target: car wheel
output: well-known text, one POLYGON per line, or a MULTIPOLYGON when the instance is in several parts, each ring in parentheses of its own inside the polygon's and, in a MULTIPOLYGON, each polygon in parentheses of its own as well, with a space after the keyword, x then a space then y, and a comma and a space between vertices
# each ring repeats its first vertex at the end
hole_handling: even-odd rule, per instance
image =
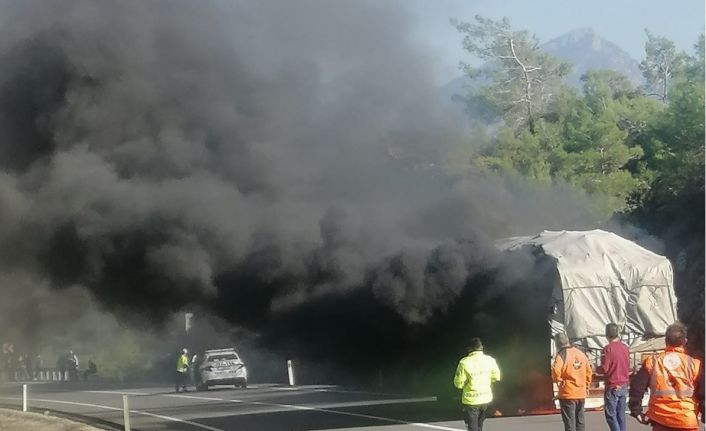
POLYGON ((208 390, 208 386, 204 384, 200 384, 196 386, 197 391, 206 391, 208 390))

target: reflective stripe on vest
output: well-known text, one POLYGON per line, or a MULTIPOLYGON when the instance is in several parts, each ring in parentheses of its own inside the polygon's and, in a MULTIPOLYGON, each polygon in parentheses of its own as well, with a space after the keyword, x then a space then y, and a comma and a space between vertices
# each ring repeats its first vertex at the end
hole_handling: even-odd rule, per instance
POLYGON ((657 390, 651 391, 651 394, 657 396, 669 396, 686 397, 690 397, 694 395, 694 390, 689 388, 690 389, 678 390, 667 390, 669 389, 661 390, 657 390))
POLYGON ((695 390, 694 373, 694 368, 698 368, 699 361, 685 354, 683 348, 675 348, 654 356, 645 362, 645 366, 650 372, 650 399, 647 415, 652 421, 673 429, 697 429, 698 425, 696 401, 694 397, 695 390))
POLYGON ((464 391, 463 395, 470 400, 470 399, 475 400, 479 398, 490 396, 492 396, 492 391, 488 390, 470 390, 468 391, 464 391))

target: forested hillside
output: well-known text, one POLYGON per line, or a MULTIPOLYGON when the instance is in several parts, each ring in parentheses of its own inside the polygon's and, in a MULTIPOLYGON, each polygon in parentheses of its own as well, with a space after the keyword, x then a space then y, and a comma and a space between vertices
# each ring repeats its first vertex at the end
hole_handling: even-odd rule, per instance
POLYGON ((665 252, 674 265, 680 318, 691 325, 693 347, 703 353, 704 297, 704 38, 700 35, 692 53, 677 52, 673 42, 648 31, 644 57, 639 65, 646 84, 637 88, 627 76, 613 70, 590 70, 581 76, 582 87, 579 91, 566 82, 573 65, 542 50, 540 41, 525 31, 514 29, 507 19, 496 21, 477 16, 474 22, 457 22, 456 26, 464 36, 464 47, 474 56, 497 67, 465 68, 469 78, 482 77, 486 85, 469 91, 465 99, 475 107, 482 106, 486 122, 474 121, 475 136, 489 136, 472 154, 470 164, 486 172, 499 172, 537 183, 568 183, 577 192, 589 197, 593 211, 605 221, 627 222, 661 239, 665 245, 665 252), (494 124, 492 132, 483 124, 494 124))

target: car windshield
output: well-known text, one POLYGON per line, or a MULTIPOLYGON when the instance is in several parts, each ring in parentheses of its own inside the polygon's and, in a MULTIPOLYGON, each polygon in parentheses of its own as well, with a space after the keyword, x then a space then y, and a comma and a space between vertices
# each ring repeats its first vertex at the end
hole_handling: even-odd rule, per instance
POLYGON ((212 361, 220 361, 233 360, 237 360, 239 359, 237 355, 233 353, 223 353, 225 354, 220 354, 210 355, 207 357, 207 361, 211 362, 212 361))

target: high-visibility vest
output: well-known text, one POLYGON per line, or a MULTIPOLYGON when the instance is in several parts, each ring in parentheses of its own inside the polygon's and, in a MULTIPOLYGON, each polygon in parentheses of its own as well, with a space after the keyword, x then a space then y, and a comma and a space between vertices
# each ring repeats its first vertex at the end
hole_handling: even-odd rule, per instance
POLYGON ((184 373, 188 371, 188 360, 187 356, 182 354, 183 355, 180 355, 178 359, 176 368, 177 372, 181 372, 184 373))
POLYGON ((648 406, 647 416, 655 422, 671 428, 692 429, 698 429, 697 411, 698 407, 694 393, 698 374, 701 365, 700 361, 687 355, 683 347, 672 347, 668 346, 665 352, 645 359, 643 365, 650 376, 649 388, 650 392, 650 398, 648 406))
POLYGON ((556 356, 552 368, 552 379, 558 386, 558 399, 585 399, 592 379, 592 368, 585 354, 576 347, 571 346, 561 349, 556 356))
POLYGON ((501 379, 500 371, 495 359, 490 356, 486 355, 481 351, 474 351, 460 361, 458 365, 454 379, 454 386, 458 389, 462 389, 462 403, 468 405, 478 405, 487 404, 491 402, 493 398, 491 384, 501 379))

